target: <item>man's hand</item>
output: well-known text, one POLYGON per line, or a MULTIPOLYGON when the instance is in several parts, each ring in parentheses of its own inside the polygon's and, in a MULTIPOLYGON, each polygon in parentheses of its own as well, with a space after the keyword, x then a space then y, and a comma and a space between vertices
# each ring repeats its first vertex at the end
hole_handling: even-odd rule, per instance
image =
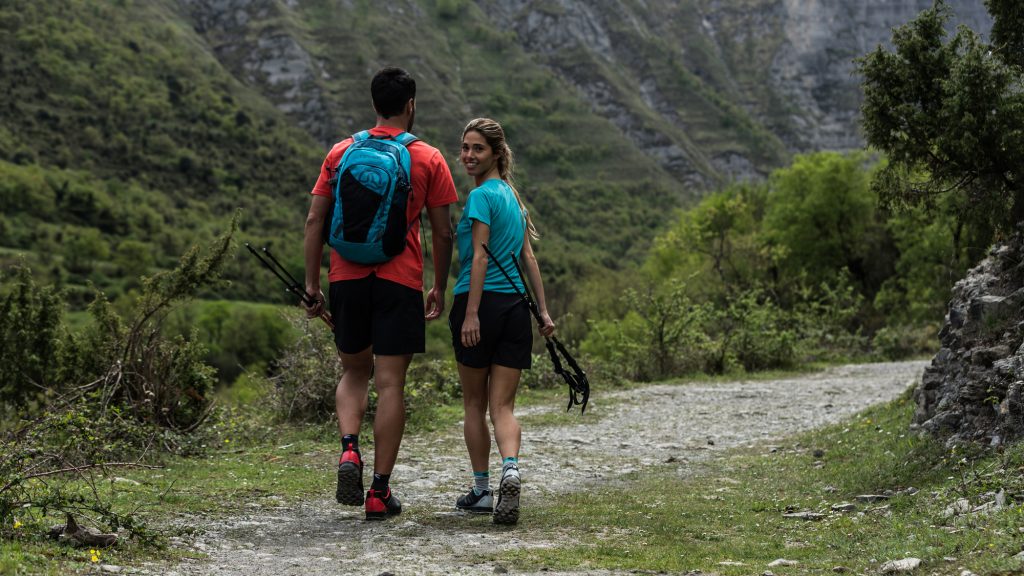
POLYGON ((306 312, 307 318, 315 318, 323 315, 325 308, 325 295, 317 288, 306 287, 306 294, 312 299, 313 303, 312 305, 307 305, 305 300, 300 301, 302 306, 306 312))
POLYGON ((444 310, 445 306, 443 290, 439 290, 435 287, 428 292, 425 304, 425 319, 429 321, 434 320, 439 318, 444 310))

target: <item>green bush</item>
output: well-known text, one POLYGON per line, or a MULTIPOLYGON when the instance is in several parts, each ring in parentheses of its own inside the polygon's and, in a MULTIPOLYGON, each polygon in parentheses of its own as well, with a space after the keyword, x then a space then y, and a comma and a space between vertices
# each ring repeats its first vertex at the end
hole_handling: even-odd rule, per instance
MULTIPOLYGON (((62 324, 63 313, 62 292, 51 286, 38 286, 34 280, 30 269, 22 263, 14 266, 0 274, 0 398, 3 402, 4 412, 14 412, 27 409, 31 412, 37 412, 41 401, 48 392, 52 394, 62 387, 59 380, 61 359, 67 350, 68 336, 62 324)), ((0 413, 3 420, 7 420, 13 415, 0 413)))
POLYGON ((874 353, 881 358, 888 360, 895 360, 927 354, 935 352, 939 345, 937 335, 938 329, 935 324, 921 326, 913 325, 897 325, 884 327, 876 332, 871 342, 874 353))

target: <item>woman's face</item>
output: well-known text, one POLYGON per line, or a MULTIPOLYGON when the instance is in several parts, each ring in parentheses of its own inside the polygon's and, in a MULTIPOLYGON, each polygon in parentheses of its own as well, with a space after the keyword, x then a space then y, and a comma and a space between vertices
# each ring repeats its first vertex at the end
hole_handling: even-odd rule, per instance
POLYGON ((474 130, 467 131, 463 138, 460 156, 460 161, 469 176, 481 177, 488 174, 492 169, 496 168, 496 157, 483 135, 474 130))

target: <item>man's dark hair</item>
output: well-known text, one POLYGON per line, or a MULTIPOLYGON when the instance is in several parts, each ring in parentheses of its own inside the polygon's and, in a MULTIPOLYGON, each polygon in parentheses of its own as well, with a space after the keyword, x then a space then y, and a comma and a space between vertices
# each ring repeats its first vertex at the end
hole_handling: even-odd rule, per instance
POLYGON ((403 69, 395 67, 385 67, 376 73, 371 82, 371 93, 373 105, 378 114, 385 119, 402 113, 406 104, 410 99, 415 98, 416 87, 414 79, 403 69))

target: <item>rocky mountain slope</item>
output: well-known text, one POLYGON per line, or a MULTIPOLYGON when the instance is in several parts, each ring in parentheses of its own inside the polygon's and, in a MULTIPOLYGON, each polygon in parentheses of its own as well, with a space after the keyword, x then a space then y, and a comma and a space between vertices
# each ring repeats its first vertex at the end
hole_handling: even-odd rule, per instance
MULTIPOLYGON (((447 121, 478 113, 500 115, 504 107, 473 98, 481 84, 498 83, 488 92, 523 97, 514 75, 499 80, 473 64, 501 68, 524 57, 529 68, 541 67, 559 88, 572 87, 580 114, 589 112, 612 123, 616 142, 621 136, 685 186, 705 188, 726 179, 753 177, 781 163, 791 152, 861 147, 857 128, 858 80, 853 74, 853 59, 888 41, 892 29, 931 5, 932 0, 687 0, 680 2, 608 0, 506 0, 391 2, 381 9, 364 2, 307 0, 180 0, 202 35, 225 65, 325 143, 361 122, 360 80, 385 60, 406 65, 425 79, 427 97, 447 121), (498 47, 498 57, 475 63, 464 52, 498 47), (397 44, 381 30, 405 30, 397 44)), ((987 32, 991 23, 981 0, 951 1, 959 23, 987 32)))
MULTIPOLYGON (((0 7, 0 210, 0 256, 29 251, 37 265, 72 285, 111 288, 127 275, 104 261, 118 255, 130 269, 136 252, 155 254, 154 266, 167 267, 195 238, 206 236, 237 207, 244 208, 244 238, 296 246, 307 199, 322 153, 331 143, 374 122, 367 89, 372 72, 387 63, 405 66, 419 83, 417 133, 446 152, 462 191, 470 184, 454 164, 462 126, 473 116, 494 116, 504 124, 518 159, 520 186, 544 237, 543 251, 555 294, 571 294, 574 279, 640 259, 659 226, 678 208, 729 179, 761 177, 801 150, 859 147, 855 117, 859 98, 850 60, 888 37, 891 25, 911 19, 929 0, 806 1, 786 0, 399 0, 385 3, 366 0, 58 0, 43 3, 13 0, 0 7)), ((960 22, 987 29, 982 0, 955 0, 960 22)), ((239 264, 228 276, 241 281, 249 273, 239 264)))

